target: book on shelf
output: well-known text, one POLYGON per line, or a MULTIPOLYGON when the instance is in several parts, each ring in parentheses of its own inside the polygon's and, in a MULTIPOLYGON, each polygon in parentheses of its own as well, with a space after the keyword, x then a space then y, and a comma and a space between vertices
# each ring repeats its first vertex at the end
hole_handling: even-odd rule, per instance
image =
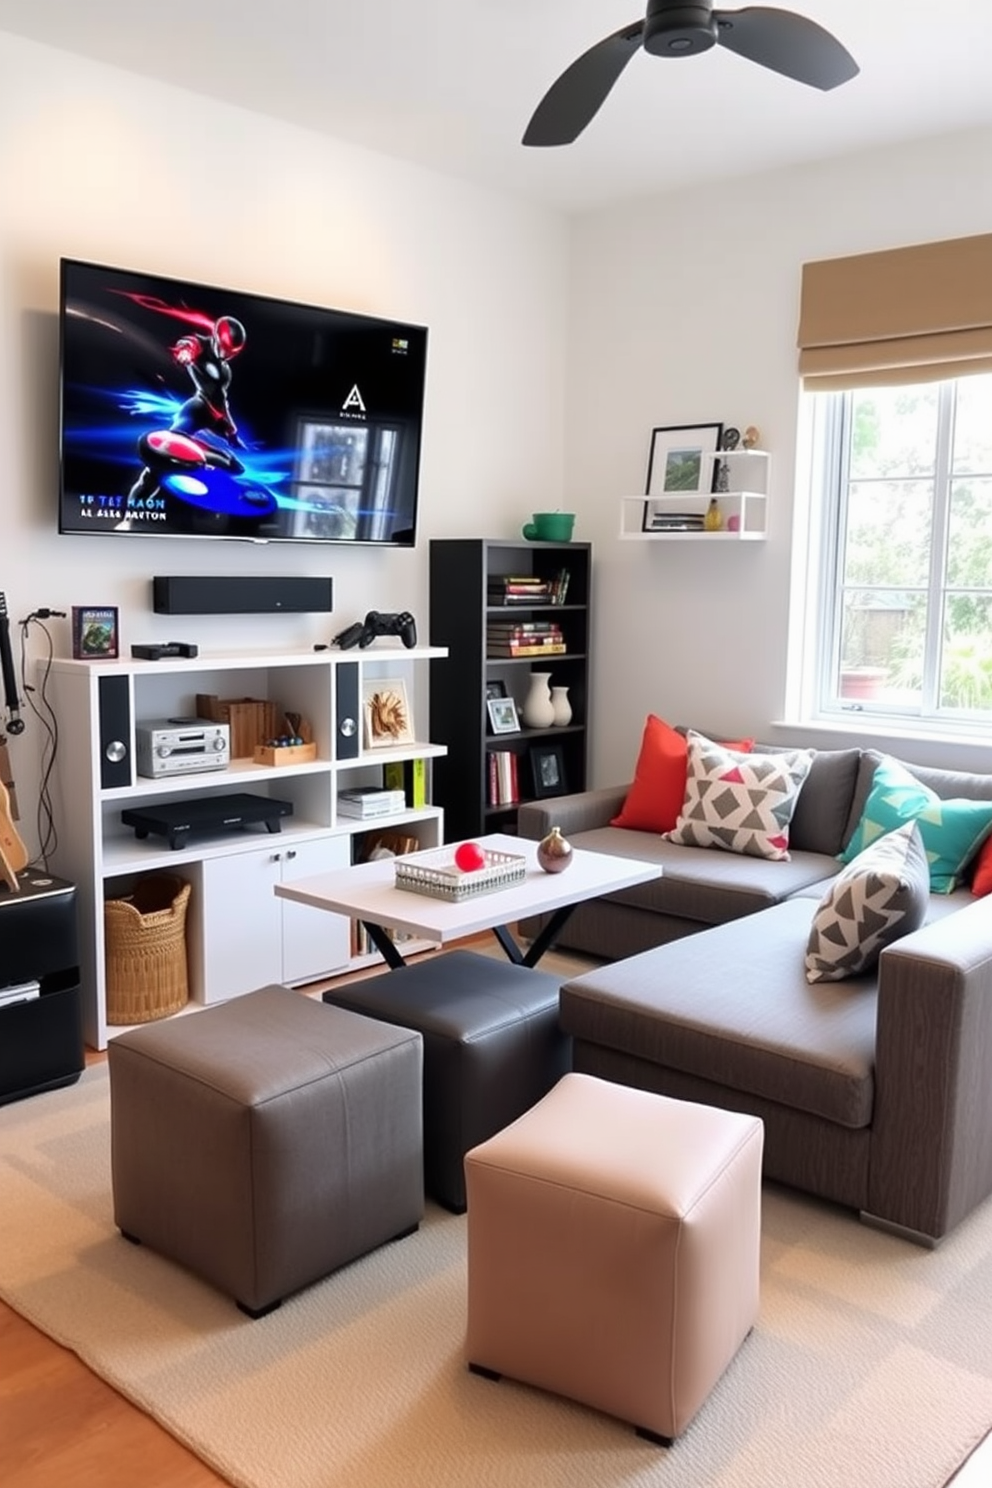
POLYGON ((362 787, 340 791, 337 798, 338 814, 363 819, 394 814, 403 811, 406 807, 406 797, 403 789, 390 789, 386 787, 362 787))
POLYGON ((487 634, 494 635, 519 635, 523 634, 546 635, 558 635, 562 634, 560 625, 557 621, 545 620, 535 621, 490 621, 487 625, 487 634))
POLYGON ((487 648, 487 658, 492 659, 554 655, 566 654, 567 648, 565 642, 541 642, 533 644, 526 642, 512 642, 506 643, 488 643, 487 648))
POLYGON ((516 753, 508 750, 489 751, 488 760, 488 804, 492 806, 512 805, 519 803, 518 762, 516 753))
POLYGON ((406 808, 411 809, 420 809, 427 805, 427 762, 422 756, 411 760, 388 762, 383 767, 384 786, 403 792, 406 808))

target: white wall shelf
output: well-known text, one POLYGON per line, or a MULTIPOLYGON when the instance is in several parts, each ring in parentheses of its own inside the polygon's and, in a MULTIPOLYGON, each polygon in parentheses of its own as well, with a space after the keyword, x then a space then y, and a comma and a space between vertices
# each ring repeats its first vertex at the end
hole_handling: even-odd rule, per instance
POLYGON ((770 458, 767 452, 755 450, 711 452, 704 457, 708 467, 704 484, 711 486, 720 467, 726 465, 726 483, 730 489, 629 496, 621 497, 620 539, 626 541, 669 542, 721 542, 762 541, 766 538, 767 516, 767 495, 770 458), (715 497, 724 525, 716 531, 695 528, 680 530, 661 525, 653 528, 652 521, 663 522, 681 514, 703 516, 715 497))
POLYGON ((174 872, 192 884, 186 931, 191 1007, 216 1003, 274 980, 296 986, 371 962, 369 957, 352 958, 349 920, 277 898, 275 883, 345 867, 356 856, 356 839, 371 830, 401 830, 429 849, 444 842, 443 811, 430 803, 428 766, 428 804, 371 820, 339 816, 336 797, 343 786, 382 784, 383 764, 422 758, 429 761, 447 753, 444 746, 423 740, 393 748, 362 748, 350 757, 338 715, 344 695, 360 699, 366 680, 403 678, 414 723, 428 727, 429 661, 447 655, 443 646, 406 647, 377 643, 365 650, 205 655, 190 660, 53 661, 47 690, 60 727, 55 804, 59 841, 49 867, 77 886, 85 1038, 99 1049, 120 1029, 107 1027, 104 900, 129 893, 137 877, 150 872, 174 872), (236 758, 224 769, 147 779, 136 772, 136 726, 146 720, 195 717, 198 693, 233 699, 267 699, 309 721, 318 759, 278 768, 236 758), (189 836, 182 848, 171 849, 165 836, 139 838, 121 819, 121 809, 244 791, 293 803, 278 832, 257 828, 189 836), (109 770, 104 755, 111 736, 126 745, 125 761, 109 770), (111 695, 119 706, 112 725, 104 714, 111 695))

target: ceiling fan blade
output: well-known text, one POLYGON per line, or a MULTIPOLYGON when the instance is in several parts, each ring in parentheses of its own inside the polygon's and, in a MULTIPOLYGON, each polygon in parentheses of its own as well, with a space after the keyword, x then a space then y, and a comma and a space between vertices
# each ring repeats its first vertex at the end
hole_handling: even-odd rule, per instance
POLYGON ((852 79, 860 70, 850 53, 833 35, 811 20, 789 11, 763 7, 751 7, 736 11, 717 11, 713 13, 718 26, 717 43, 747 59, 797 81, 827 91, 852 79))
POLYGON ((547 92, 535 111, 524 134, 522 143, 527 146, 557 146, 573 142, 595 116, 628 62, 641 45, 644 23, 640 21, 622 29, 592 47, 567 68, 547 92))

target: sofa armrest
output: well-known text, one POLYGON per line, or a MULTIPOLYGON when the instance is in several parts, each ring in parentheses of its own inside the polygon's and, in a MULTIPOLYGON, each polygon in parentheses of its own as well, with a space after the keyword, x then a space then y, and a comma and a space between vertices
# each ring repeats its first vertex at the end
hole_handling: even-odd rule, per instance
POLYGON ((529 840, 540 841, 554 826, 558 826, 565 836, 608 825, 612 817, 619 814, 630 788, 629 784, 621 786, 606 787, 540 801, 527 802, 518 809, 518 835, 529 840))
POLYGON ((876 1089, 872 1128, 867 1214, 937 1241, 992 1191, 992 898, 982 899, 927 926, 881 952, 876 1038, 876 1089))

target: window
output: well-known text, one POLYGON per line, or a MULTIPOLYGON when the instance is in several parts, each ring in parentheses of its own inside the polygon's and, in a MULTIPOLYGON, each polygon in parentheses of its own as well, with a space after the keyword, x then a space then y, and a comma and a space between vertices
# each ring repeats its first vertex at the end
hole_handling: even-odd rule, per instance
POLYGON ((856 711, 943 728, 987 729, 992 721, 992 373, 946 381, 806 394, 812 429, 813 497, 806 630, 811 642, 804 668, 804 690, 814 716, 856 711))

